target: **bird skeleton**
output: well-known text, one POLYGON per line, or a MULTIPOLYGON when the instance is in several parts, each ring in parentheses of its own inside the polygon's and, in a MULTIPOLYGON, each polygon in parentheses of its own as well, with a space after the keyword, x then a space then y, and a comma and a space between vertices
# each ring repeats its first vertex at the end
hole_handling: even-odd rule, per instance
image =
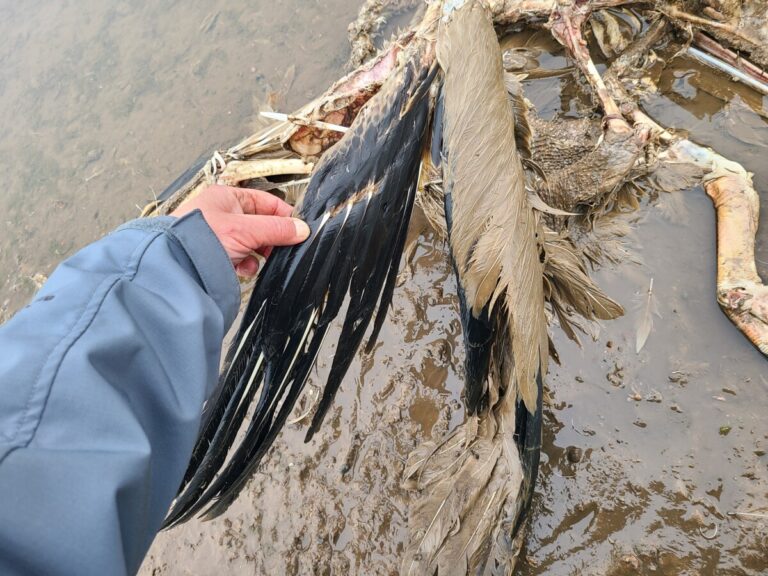
POLYGON ((659 146, 658 163, 695 167, 718 212, 718 301, 727 315, 761 351, 768 354, 768 292, 755 270, 754 249, 759 203, 749 174, 738 164, 663 128, 641 111, 621 78, 673 27, 689 33, 698 50, 748 76, 753 87, 765 89, 768 36, 764 3, 723 0, 658 1, 650 0, 453 0, 430 2, 420 23, 328 89, 325 94, 233 147, 203 159, 146 209, 145 215, 167 214, 212 182, 285 190, 287 178, 299 192, 296 214, 309 222, 313 234, 302 246, 274 249, 256 284, 226 362, 218 388, 206 406, 199 440, 167 526, 206 511, 209 517, 222 513, 245 485, 290 414, 334 317, 344 315, 342 334, 308 437, 317 429, 367 332, 369 350, 383 323, 392 294, 409 218, 418 192, 450 224, 445 226, 460 287, 465 338, 480 334, 467 371, 468 420, 446 438, 425 443, 412 454, 405 475, 415 492, 411 513, 411 541, 402 564, 404 573, 462 574, 481 565, 491 574, 511 572, 522 542, 522 527, 535 483, 541 423, 541 392, 548 352, 544 302, 566 332, 575 339, 569 317, 575 312, 589 320, 614 318, 624 311, 589 280, 586 264, 569 237, 570 213, 595 214, 619 192, 651 145, 659 146), (604 115, 599 142, 578 162, 526 177, 537 196, 525 192, 523 168, 537 165, 536 135, 547 129, 515 105, 514 80, 504 76, 494 28, 544 23, 585 77, 604 115), (656 19, 635 42, 626 46, 602 75, 593 62, 582 30, 597 11, 629 6, 656 19), (443 134, 431 133, 432 147, 445 152, 444 157, 429 156, 427 133, 431 117, 437 118, 442 97, 443 134), (589 171, 600 158, 616 158, 623 153, 611 175, 589 171), (429 96, 433 82, 443 82, 441 98, 429 96), (707 4, 695 16, 690 9, 696 4, 707 4), (459 37, 464 26, 473 34, 459 37))

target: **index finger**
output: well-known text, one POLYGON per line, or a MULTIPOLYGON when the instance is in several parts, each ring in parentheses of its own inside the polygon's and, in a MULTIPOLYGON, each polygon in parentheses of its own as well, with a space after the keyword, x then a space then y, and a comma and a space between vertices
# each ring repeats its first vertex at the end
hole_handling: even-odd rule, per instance
POLYGON ((293 207, 269 192, 254 189, 240 188, 230 188, 237 198, 245 214, 254 215, 279 216, 290 216, 293 210, 293 207))

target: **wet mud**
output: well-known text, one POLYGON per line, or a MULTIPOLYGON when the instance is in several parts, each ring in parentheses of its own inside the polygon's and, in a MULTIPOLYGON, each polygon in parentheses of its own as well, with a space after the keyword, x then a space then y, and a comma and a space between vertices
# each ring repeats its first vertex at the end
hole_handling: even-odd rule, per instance
MULTIPOLYGON (((710 201, 700 188, 673 194, 645 191, 638 210, 621 216, 632 224, 625 261, 597 270, 595 279, 628 311, 622 319, 603 323, 578 347, 552 328, 562 366, 552 365, 547 384, 542 462, 520 574, 695 575, 768 574, 768 363, 720 312, 715 299, 715 215, 710 201), (649 338, 640 353, 635 352, 636 327, 651 279, 658 309, 649 338)), ((358 0, 324 2, 58 3, 21 4, 0 1, 0 163, 7 182, 0 199, 0 300, 6 317, 21 306, 58 261, 128 218, 203 153, 252 132, 258 104, 269 90, 289 89, 282 105, 287 111, 309 100, 342 74, 349 52, 345 27, 357 16, 358 0)), ((455 286, 443 243, 418 222, 412 230, 416 248, 404 267, 389 316, 374 352, 356 358, 321 431, 305 445, 306 418, 330 367, 331 336, 294 414, 252 482, 225 516, 210 522, 194 521, 159 535, 140 574, 396 574, 407 537, 408 492, 399 487, 405 457, 428 435, 440 435, 463 421, 461 369, 463 354, 455 286)), ((753 171, 757 191, 768 191, 768 101, 683 56, 654 78, 661 91, 642 99, 642 107, 661 124, 682 130, 753 171)), ((526 94, 544 118, 581 113, 590 102, 588 91, 573 73, 526 82, 526 94)), ((544 51, 538 64, 553 69, 568 66, 564 57, 544 51)), ((768 240, 757 246, 758 271, 768 273, 768 240)), ((541 34, 509 42, 539 45, 541 34)), ((768 210, 762 211, 761 230, 768 230, 768 210)))

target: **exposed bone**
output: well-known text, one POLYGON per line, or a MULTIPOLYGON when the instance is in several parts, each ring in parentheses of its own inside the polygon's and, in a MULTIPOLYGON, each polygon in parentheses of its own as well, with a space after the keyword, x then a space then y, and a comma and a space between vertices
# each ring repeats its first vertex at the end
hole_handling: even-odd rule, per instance
POLYGON ((561 1, 552 12, 548 24, 554 38, 563 45, 574 59, 597 95, 604 111, 607 126, 610 130, 622 133, 631 132, 631 128, 623 118, 619 107, 607 88, 592 59, 581 31, 582 26, 589 16, 592 8, 589 3, 578 5, 572 1, 561 1))
POLYGON ((730 75, 731 77, 744 83, 756 90, 764 94, 768 94, 768 85, 756 79, 728 63, 718 59, 705 52, 693 47, 689 47, 688 52, 697 59, 706 64, 730 75))
POLYGON ((694 43, 705 52, 707 57, 698 56, 709 65, 725 71, 741 81, 764 94, 768 94, 768 74, 753 63, 721 45, 704 34, 698 32, 694 34, 694 43))
POLYGON ((752 45, 760 45, 760 40, 742 32, 741 30, 734 26, 724 23, 701 17, 681 10, 674 6, 667 8, 664 12, 671 20, 682 20, 701 27, 712 30, 718 30, 734 36, 752 45))
POLYGON ((660 39, 666 27, 665 22, 660 20, 653 23, 648 29, 644 35, 631 45, 614 62, 605 73, 605 82, 611 96, 621 103, 622 113, 633 121, 635 127, 642 127, 655 137, 666 143, 672 143, 674 136, 641 111, 622 83, 620 76, 629 68, 637 65, 638 60, 660 39))
POLYGON ((632 119, 635 127, 644 127, 650 134, 664 142, 671 142, 673 138, 669 132, 660 126, 642 112, 622 84, 621 77, 627 69, 637 65, 638 60, 650 50, 662 37, 668 26, 665 20, 659 19, 650 25, 645 34, 628 47, 611 65, 605 74, 605 82, 611 95, 621 103, 621 108, 624 115, 632 119))
POLYGON ((306 162, 300 159, 257 159, 245 161, 231 161, 225 165, 224 170, 217 176, 217 183, 230 186, 236 186, 245 181, 279 175, 310 174, 315 164, 306 162))
MULTIPOLYGON (((413 38, 414 32, 404 34, 373 59, 338 81, 322 96, 298 110, 295 115, 308 120, 324 122, 337 125, 350 123, 360 108, 378 89, 382 82, 396 65, 399 53, 413 38)), ((255 156, 266 157, 316 156, 335 143, 342 134, 335 131, 322 130, 312 126, 301 126, 285 121, 253 135, 223 154, 230 160, 244 160, 255 156)), ((488 0, 495 26, 503 26, 523 20, 533 20, 549 17, 554 8, 558 6, 557 0, 488 0)), ((148 206, 146 213, 169 213, 206 177, 201 171, 160 207, 148 206)), ((580 10, 586 13, 604 8, 637 4, 656 4, 648 0, 592 0, 588 2, 580 2, 580 10)), ((598 95, 605 94, 601 87, 602 82, 591 61, 584 61, 585 70, 598 95)), ((616 115, 616 107, 608 100, 603 100, 609 125, 614 123, 620 131, 626 129, 616 115)), ((638 112, 632 112, 633 117, 642 117, 638 112)), ((573 5, 564 1, 566 7, 573 5)))
MULTIPOLYGON (((761 352, 768 355, 768 290, 757 273, 755 262, 755 239, 758 225, 759 207, 759 197, 753 186, 751 176, 741 165, 726 159, 712 150, 700 146, 686 139, 674 141, 674 136, 642 112, 635 104, 629 113, 635 123, 647 126, 663 141, 673 144, 658 157, 660 161, 692 163, 706 170, 703 182, 705 190, 712 200, 716 209, 718 234, 717 253, 717 300, 724 312, 761 352)), ((628 96, 620 83, 610 83, 616 94, 623 99, 628 96)))
MULTIPOLYGON (((508 25, 523 19, 542 18, 549 17, 558 4, 558 0, 490 0, 488 4, 496 25, 508 25)), ((597 10, 605 8, 644 3, 649 0, 592 0, 588 3, 591 10, 597 10)))
MULTIPOLYGON (((718 234, 717 253, 717 300, 724 312, 761 352, 768 355, 768 290, 757 273, 755 262, 755 239, 758 225, 759 207, 759 197, 753 186, 751 176, 741 165, 726 159, 712 150, 700 146, 686 139, 674 141, 674 136, 633 105, 629 113, 635 123, 647 126, 663 141, 673 144, 659 155, 659 161, 686 162, 700 166, 706 172, 703 181, 705 190, 712 200, 716 209, 718 234)), ((619 81, 610 84, 615 96, 624 100, 629 98, 619 81)))
POLYGON ((278 112, 261 111, 261 116, 271 119, 283 122, 289 122, 301 126, 316 128, 323 130, 329 130, 344 133, 348 131, 348 127, 312 119, 292 114, 276 113, 278 112))
POLYGON ((701 48, 724 61, 738 68, 751 75, 756 79, 768 84, 768 73, 747 59, 739 55, 735 52, 722 46, 716 41, 701 32, 694 33, 694 42, 701 48))

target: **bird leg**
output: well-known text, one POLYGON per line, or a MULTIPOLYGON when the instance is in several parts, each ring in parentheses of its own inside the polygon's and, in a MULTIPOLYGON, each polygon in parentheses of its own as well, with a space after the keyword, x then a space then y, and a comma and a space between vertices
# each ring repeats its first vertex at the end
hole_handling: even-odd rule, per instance
POLYGON ((720 306, 731 320, 764 354, 768 354, 768 290, 756 272, 754 249, 758 225, 759 199, 748 174, 739 166, 741 170, 738 174, 728 174, 715 177, 705 183, 705 190, 712 200, 717 212, 718 246, 718 266, 717 295, 720 306))
POLYGON ((768 356, 768 290, 757 272, 755 262, 755 239, 758 227, 759 197, 754 188, 750 174, 738 163, 728 160, 713 151, 684 139, 677 141, 658 158, 663 161, 694 163, 705 171, 702 182, 707 195, 712 199, 717 215, 717 300, 726 315, 749 339, 762 352, 768 356))
POLYGON ((629 69, 637 66, 639 59, 647 53, 663 36, 668 28, 667 22, 662 19, 658 19, 651 24, 643 35, 630 45, 611 64, 605 74, 605 81, 609 94, 620 103, 621 110, 625 117, 629 118, 636 129, 642 129, 665 144, 673 142, 673 136, 667 130, 660 126, 643 112, 624 86, 621 80, 623 74, 629 69))
MULTIPOLYGON (((739 164, 727 159, 710 149, 698 145, 686 139, 679 139, 642 112, 632 100, 616 74, 620 70, 609 70, 607 85, 611 95, 623 103, 624 112, 634 123, 636 128, 643 127, 669 146, 657 159, 662 162, 694 164, 702 169, 704 175, 702 181, 705 191, 712 200, 716 210, 718 236, 717 245, 717 300, 724 312, 761 352, 768 355, 768 289, 757 273, 755 262, 755 239, 758 225, 759 207, 759 197, 754 188, 750 174, 739 164)), ((656 33, 652 26, 647 35, 652 36, 656 33)))

